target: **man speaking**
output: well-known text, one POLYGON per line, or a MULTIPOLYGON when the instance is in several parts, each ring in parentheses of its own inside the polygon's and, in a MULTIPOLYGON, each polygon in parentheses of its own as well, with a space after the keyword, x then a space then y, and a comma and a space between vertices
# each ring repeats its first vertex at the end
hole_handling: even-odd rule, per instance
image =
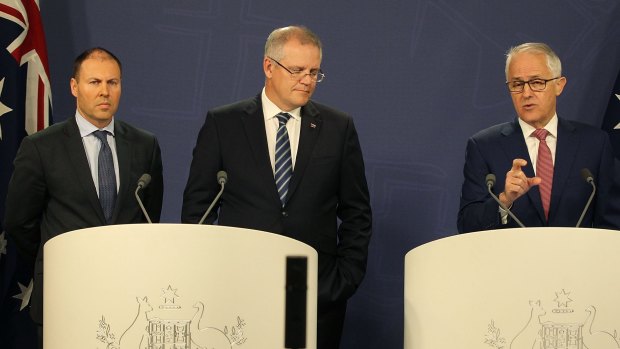
POLYGON ((600 129, 577 122, 558 117, 556 110, 556 100, 561 94, 567 82, 562 72, 560 59, 547 44, 540 43, 526 43, 509 49, 505 69, 507 87, 518 117, 513 121, 493 126, 477 133, 468 140, 458 222, 459 233, 511 227, 577 226, 619 229, 620 225, 618 206, 619 197, 612 194, 614 175, 614 161, 608 135, 600 129), (593 191, 593 185, 598 187, 593 201, 582 218, 582 213, 593 191), (502 206, 489 194, 489 185, 493 190, 502 206), (493 175, 497 180, 487 180, 489 174, 493 175))

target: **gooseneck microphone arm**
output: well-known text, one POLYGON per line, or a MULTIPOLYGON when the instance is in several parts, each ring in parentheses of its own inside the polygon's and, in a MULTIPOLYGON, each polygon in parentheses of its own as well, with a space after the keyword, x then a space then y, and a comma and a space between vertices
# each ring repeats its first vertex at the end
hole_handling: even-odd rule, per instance
POLYGON ((508 214, 520 227, 525 228, 524 224, 512 213, 510 209, 506 207, 492 191, 492 189, 495 183, 496 179, 495 175, 491 173, 486 175, 486 183, 488 192, 492 197, 499 205, 502 209, 508 213, 508 214))
POLYGON ((141 176, 139 180, 138 179, 137 187, 134 194, 141 209, 148 222, 148 223, 152 223, 151 219, 146 210, 141 199, 138 194, 140 190, 145 188, 149 185, 151 180, 151 176, 146 173, 141 176))
POLYGON ((583 179, 592 186, 592 191, 586 204, 576 225, 577 228, 579 228, 592 201, 595 195, 596 191, 596 185, 595 185, 593 177, 589 169, 585 168, 583 168, 580 172, 583 179))
POLYGON ((217 181, 220 185, 221 187, 218 193, 198 223, 199 225, 203 224, 203 223, 221 196, 224 190, 225 185, 227 181, 227 173, 224 171, 219 171, 217 174, 217 181))

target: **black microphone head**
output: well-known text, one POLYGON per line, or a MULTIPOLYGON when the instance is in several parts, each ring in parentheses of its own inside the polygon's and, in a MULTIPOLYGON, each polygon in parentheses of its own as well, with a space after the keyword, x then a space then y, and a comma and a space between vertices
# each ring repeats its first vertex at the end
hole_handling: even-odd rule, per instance
POLYGON ((145 188, 150 184, 151 178, 150 174, 146 173, 139 178, 138 183, 138 187, 145 188))
POLYGON ((219 171, 217 174, 217 180, 218 184, 223 185, 221 184, 226 184, 227 180, 227 173, 224 171, 219 171))
POLYGON ((493 187, 496 181, 496 177, 494 174, 490 173, 486 175, 486 183, 488 187, 493 187))
POLYGON ((593 182, 593 176, 589 169, 587 168, 582 168, 580 172, 581 175, 584 180, 589 183, 592 182, 593 182))

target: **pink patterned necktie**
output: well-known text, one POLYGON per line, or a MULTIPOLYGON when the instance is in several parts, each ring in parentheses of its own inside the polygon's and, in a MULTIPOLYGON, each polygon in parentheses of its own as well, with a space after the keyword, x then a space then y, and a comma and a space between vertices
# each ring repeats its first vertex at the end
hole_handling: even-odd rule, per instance
POLYGON ((531 134, 540 140, 536 165, 536 175, 542 179, 542 181, 539 186, 539 189, 546 219, 548 220, 549 214, 549 210, 552 187, 554 169, 551 152, 546 142, 546 138, 549 132, 544 129, 537 129, 531 134))

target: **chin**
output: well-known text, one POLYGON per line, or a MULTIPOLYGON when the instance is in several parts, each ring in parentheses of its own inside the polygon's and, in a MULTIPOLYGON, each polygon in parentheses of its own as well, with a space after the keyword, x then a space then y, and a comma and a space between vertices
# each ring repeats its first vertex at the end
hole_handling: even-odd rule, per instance
POLYGON ((95 119, 99 122, 103 123, 107 123, 107 122, 111 121, 112 117, 110 116, 99 116, 95 119))
POLYGON ((520 116, 522 120, 529 122, 534 122, 542 120, 543 118, 539 113, 531 111, 522 111, 519 116, 520 116))
POLYGON ((304 98, 302 98, 297 101, 300 106, 302 106, 306 104, 307 104, 310 99, 310 95, 309 95, 304 98))
POLYGON ((546 118, 540 117, 521 117, 522 120, 527 123, 531 125, 536 127, 546 125, 546 123, 549 121, 544 119, 546 118))

